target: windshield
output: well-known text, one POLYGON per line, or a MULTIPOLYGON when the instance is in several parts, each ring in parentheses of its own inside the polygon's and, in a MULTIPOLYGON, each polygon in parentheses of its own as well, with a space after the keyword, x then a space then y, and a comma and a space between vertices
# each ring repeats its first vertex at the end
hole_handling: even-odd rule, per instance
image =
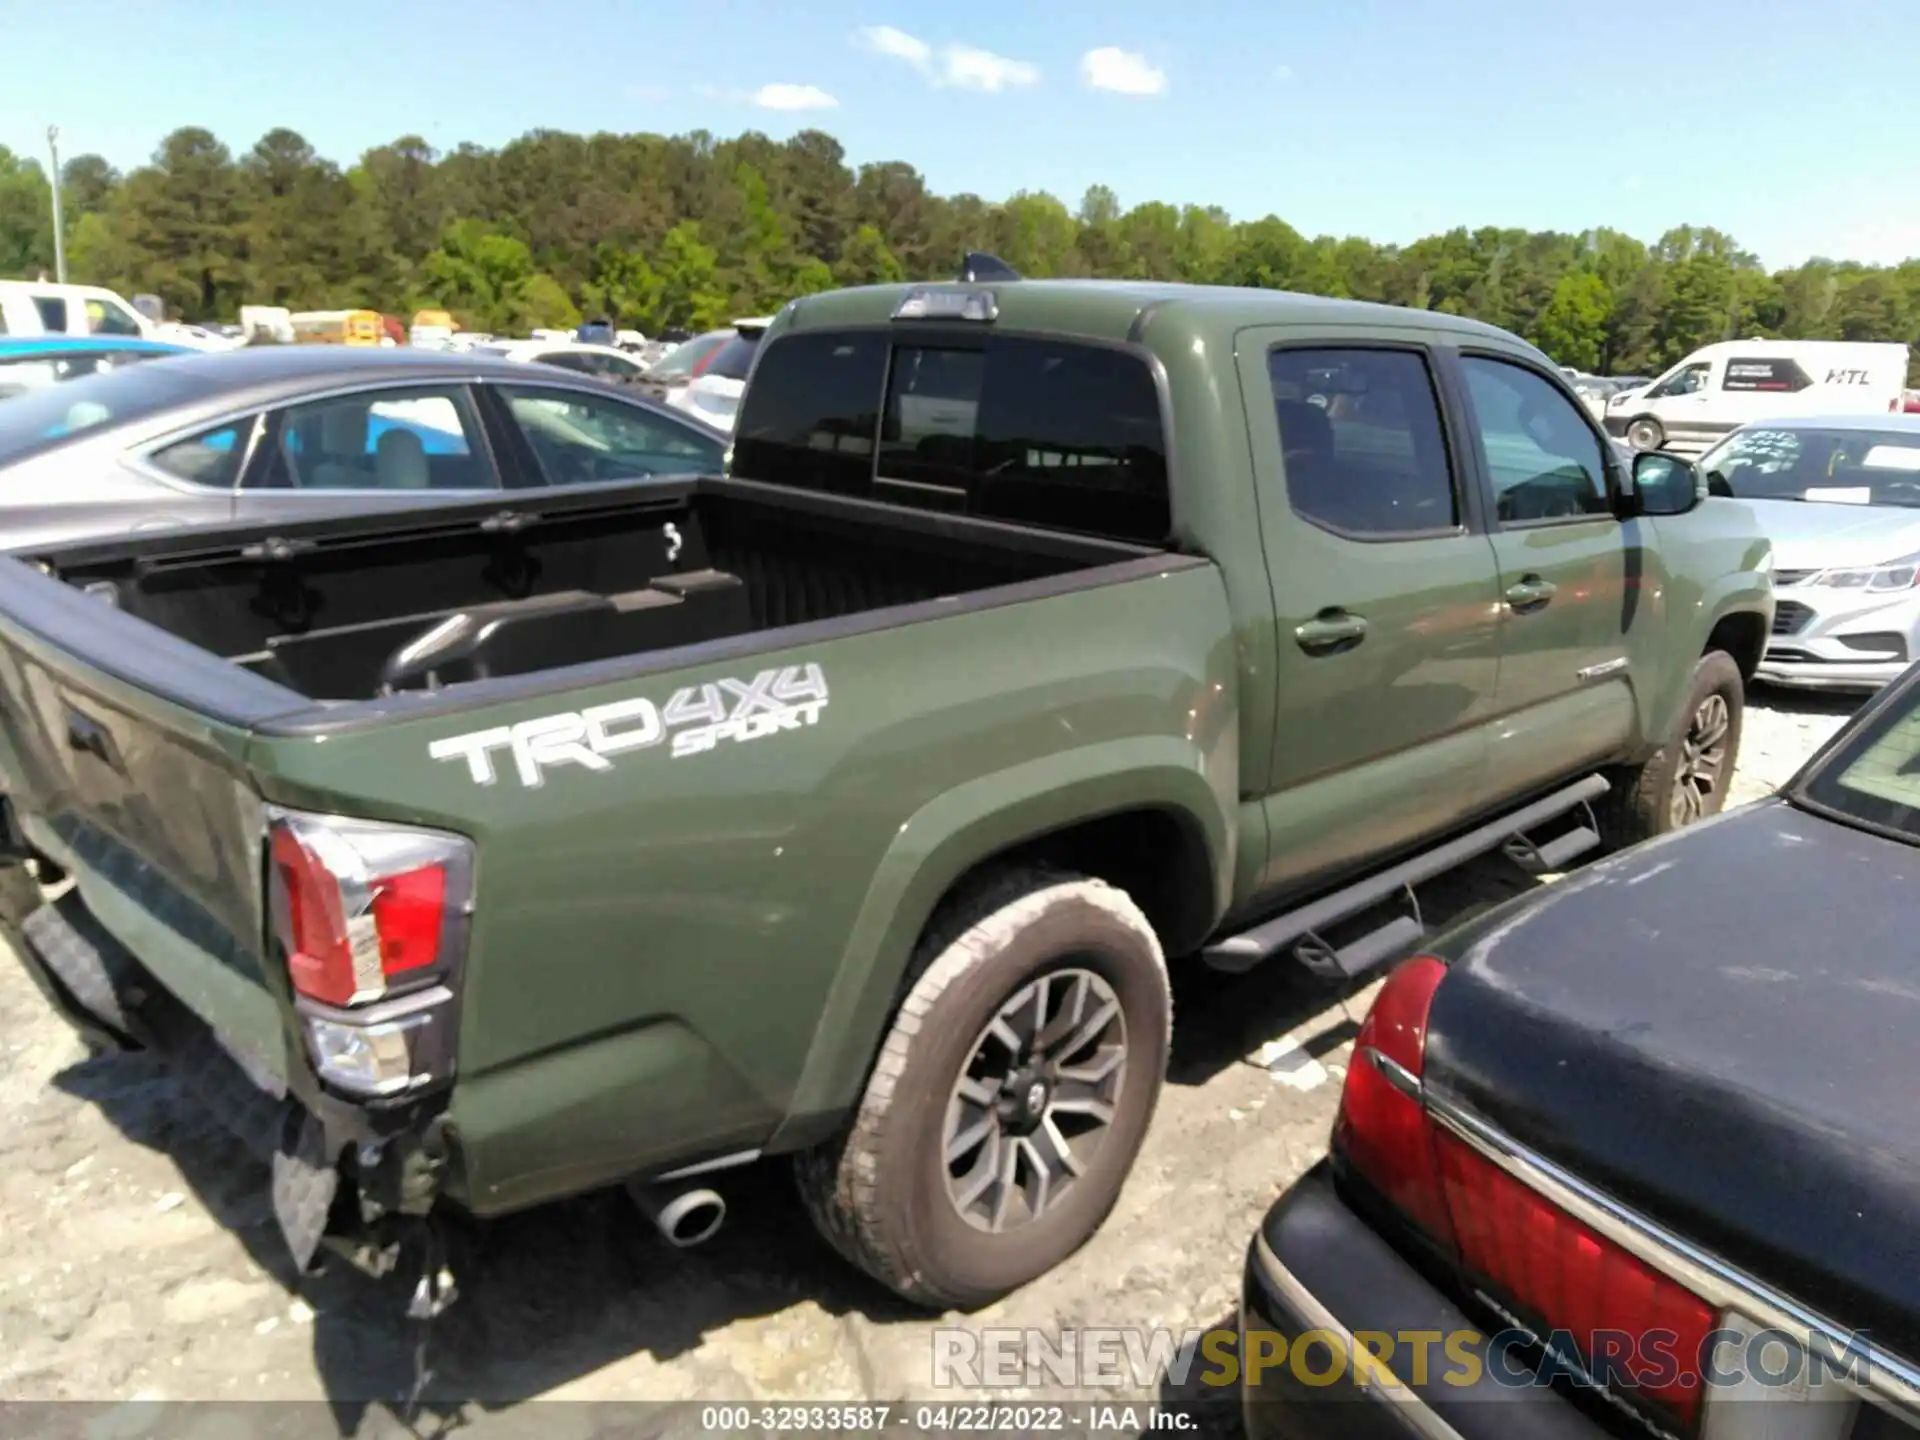
POLYGON ((20 393, 0 403, 0 464, 9 463, 73 439, 81 433, 145 417, 206 392, 206 381, 198 372, 186 373, 169 364, 138 364, 20 393))
POLYGON ((1747 499, 1768 499, 1920 508, 1920 427, 1886 428, 1793 426, 1781 427, 1751 426, 1735 433, 1702 458, 1701 466, 1716 493, 1747 499))
POLYGON ((1920 844, 1920 668, 1898 683, 1898 691, 1873 718, 1843 736, 1830 756, 1818 765, 1799 792, 1799 796, 1827 813, 1920 844))

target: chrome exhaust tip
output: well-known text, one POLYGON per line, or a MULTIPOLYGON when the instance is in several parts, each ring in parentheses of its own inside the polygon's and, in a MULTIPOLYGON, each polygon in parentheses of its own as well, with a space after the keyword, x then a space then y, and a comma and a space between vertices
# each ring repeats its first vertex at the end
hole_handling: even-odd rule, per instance
POLYGON ((629 1187, 631 1196, 667 1242, 676 1248, 688 1249, 706 1242, 720 1230, 726 1218, 727 1206, 718 1192, 703 1188, 679 1189, 635 1185, 629 1187))

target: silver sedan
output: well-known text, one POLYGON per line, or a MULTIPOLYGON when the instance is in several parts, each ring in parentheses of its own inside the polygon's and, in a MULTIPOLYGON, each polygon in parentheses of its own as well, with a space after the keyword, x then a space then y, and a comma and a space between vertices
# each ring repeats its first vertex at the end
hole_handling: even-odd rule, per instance
POLYGON ((1873 690, 1895 679, 1920 652, 1920 415, 1895 414, 1797 418, 1748 424, 1705 455, 1700 462, 1711 491, 1749 504, 1773 545, 1777 606, 1768 645, 1756 676, 1776 684, 1808 689, 1873 690))
POLYGON ((633 392, 556 368, 435 352, 314 346, 268 347, 172 357, 19 396, 0 403, 0 548, 38 547, 159 527, 251 522, 424 505, 488 492, 719 472, 727 443, 724 433, 633 392))

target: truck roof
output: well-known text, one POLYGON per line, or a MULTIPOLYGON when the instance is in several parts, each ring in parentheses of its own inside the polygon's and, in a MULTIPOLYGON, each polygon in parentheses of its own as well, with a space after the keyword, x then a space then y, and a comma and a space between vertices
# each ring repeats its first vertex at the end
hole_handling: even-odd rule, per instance
POLYGON ((929 289, 991 292, 999 309, 995 328, 1070 334, 1118 342, 1135 335, 1143 314, 1181 313, 1196 327, 1236 329, 1244 326, 1302 324, 1331 327, 1410 326, 1512 345, 1512 335, 1486 323, 1439 312, 1269 289, 1124 280, 1022 279, 974 284, 947 282, 874 286, 816 294, 797 301, 789 324, 804 329, 885 324, 908 294, 929 289))

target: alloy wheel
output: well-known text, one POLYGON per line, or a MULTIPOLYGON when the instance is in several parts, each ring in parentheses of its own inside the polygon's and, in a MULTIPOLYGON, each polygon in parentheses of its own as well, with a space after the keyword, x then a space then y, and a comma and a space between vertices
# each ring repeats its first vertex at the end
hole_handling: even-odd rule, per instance
POLYGON ((975 1227, 995 1234, 1031 1223, 1059 1203, 1086 1170, 1112 1125, 1128 1059, 1126 1024, 1118 998, 1106 979, 1083 967, 1049 971, 1016 991, 978 1035, 946 1108, 943 1148, 949 1198, 960 1216, 975 1227))
POLYGON ((1719 784, 1728 760, 1727 748, 1731 730, 1731 713, 1725 697, 1714 692, 1703 699, 1693 714, 1683 740, 1670 802, 1670 816, 1676 828, 1702 818, 1719 784))

